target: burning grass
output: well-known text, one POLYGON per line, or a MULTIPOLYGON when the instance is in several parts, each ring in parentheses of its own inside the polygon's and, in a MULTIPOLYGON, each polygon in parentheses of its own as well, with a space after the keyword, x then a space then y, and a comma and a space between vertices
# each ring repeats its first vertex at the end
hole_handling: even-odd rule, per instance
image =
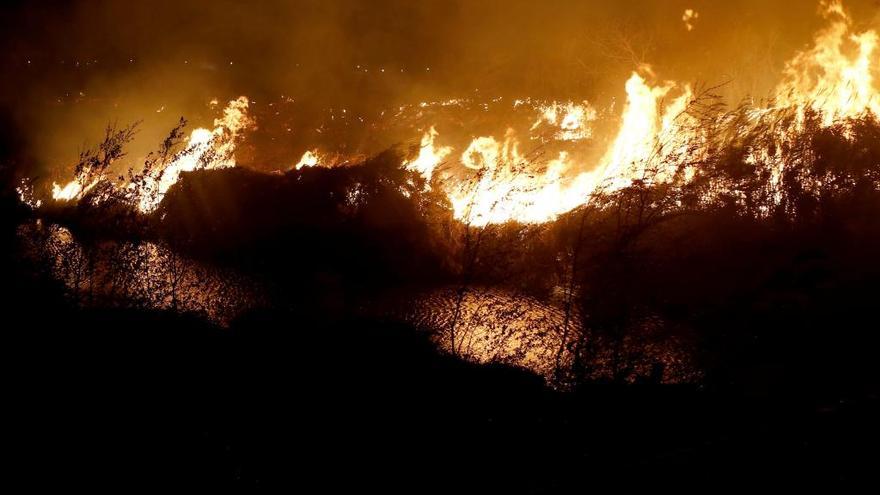
MULTIPOLYGON (((763 114, 761 121, 740 125, 753 112, 748 106, 726 111, 707 96, 698 102, 710 111, 701 135, 714 147, 697 162, 684 161, 672 167, 645 167, 641 178, 626 186, 593 192, 587 204, 548 223, 469 224, 459 221, 436 179, 427 188, 423 176, 406 166, 418 150, 392 150, 350 167, 307 167, 282 174, 265 174, 238 168, 185 172, 151 214, 107 202, 70 204, 50 218, 71 223, 77 236, 119 235, 110 219, 138 226, 128 230, 130 236, 154 240, 188 256, 250 273, 269 286, 269 305, 314 301, 317 293, 332 294, 333 304, 362 306, 372 293, 409 287, 423 291, 435 287, 452 288, 445 315, 434 329, 438 343, 452 353, 475 359, 529 366, 560 385, 595 381, 692 380, 736 359, 753 332, 774 346, 781 345, 778 318, 787 319, 783 328, 834 325, 831 315, 845 293, 853 315, 867 315, 861 285, 874 275, 872 253, 880 247, 880 227, 873 212, 880 208, 880 122, 870 114, 825 125, 821 115, 808 111, 801 118, 788 111, 763 114), (524 316, 535 312, 550 324, 517 332, 524 316), (755 149, 772 149, 765 161, 756 160, 755 149), (512 298, 520 304, 498 306, 497 301, 512 298), (789 129, 780 142, 776 129, 789 129), (530 300, 541 301, 537 307, 523 307, 530 300)), ((819 354, 818 343, 810 333, 798 347, 819 354)))
MULTIPOLYGON (((70 224, 92 236, 127 236, 157 240, 189 255, 257 273, 286 298, 301 298, 316 286, 358 295, 379 287, 454 286, 453 309, 440 333, 450 353, 463 352, 462 342, 474 341, 460 321, 473 287, 501 287, 556 304, 562 315, 544 345, 559 381, 579 383, 599 375, 631 382, 637 375, 626 356, 642 336, 664 335, 684 341, 726 340, 717 333, 734 320, 727 298, 759 306, 795 287, 774 280, 803 270, 801 253, 817 252, 833 276, 817 275, 822 282, 849 294, 872 268, 869 250, 840 248, 828 239, 874 247, 878 238, 875 217, 880 186, 880 127, 872 62, 877 38, 873 31, 857 32, 839 2, 829 2, 823 12, 829 22, 810 47, 791 59, 771 101, 727 107, 714 89, 658 80, 649 67, 642 67, 625 82, 626 98, 615 134, 591 163, 577 147, 592 139, 598 112, 589 102, 541 105, 529 131, 548 131, 529 138, 540 142, 527 150, 516 131, 477 137, 457 151, 435 127, 428 127, 417 146, 398 147, 354 164, 331 166, 329 156, 312 149, 285 172, 266 174, 235 167, 234 151, 251 122, 246 97, 231 101, 213 130, 197 129, 185 140, 183 119, 139 170, 111 180, 111 167, 125 156, 125 144, 133 138, 137 127, 109 127, 101 144, 81 154, 73 182, 53 187, 54 202, 22 187, 18 194, 40 215, 70 224), (700 279, 703 270, 718 270, 711 282, 700 279), (772 247, 766 260, 760 251, 763 243, 772 247)), ((821 295, 809 291, 796 295, 813 302, 821 295)), ((724 354, 716 341, 699 347, 724 354)), ((779 315, 754 308, 753 315, 779 315)), ((773 325, 756 324, 766 334, 773 325)))

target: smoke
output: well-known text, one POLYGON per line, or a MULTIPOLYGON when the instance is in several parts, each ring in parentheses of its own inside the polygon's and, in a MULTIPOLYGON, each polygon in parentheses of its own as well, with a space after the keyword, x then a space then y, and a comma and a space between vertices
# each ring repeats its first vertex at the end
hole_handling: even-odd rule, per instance
MULTIPOLYGON (((101 0, 33 4, 22 2, 2 7, 2 88, 0 102, 5 128, 22 136, 14 152, 24 159, 29 174, 68 177, 68 167, 82 146, 97 139, 106 123, 142 121, 141 132, 129 155, 134 159, 153 149, 181 115, 196 125, 208 125, 220 110, 208 103, 215 98, 222 102, 247 94, 260 127, 249 139, 239 163, 266 169, 290 166, 316 142, 368 153, 403 139, 417 139, 422 135, 385 134, 370 123, 384 111, 405 103, 461 97, 583 99, 606 104, 622 98, 623 84, 631 70, 647 62, 661 78, 713 84, 729 81, 724 90, 733 98, 765 95, 778 80, 783 62, 807 43, 821 22, 815 2, 782 0, 559 1, 503 0, 340 0, 264 1, 254 4, 230 0, 155 0, 147 3, 101 0), (681 20, 686 8, 700 13, 690 31, 681 20), (320 128, 321 122, 346 119, 331 136, 320 128)), ((844 2, 859 24, 876 23, 878 6, 875 0, 849 0, 844 2)))

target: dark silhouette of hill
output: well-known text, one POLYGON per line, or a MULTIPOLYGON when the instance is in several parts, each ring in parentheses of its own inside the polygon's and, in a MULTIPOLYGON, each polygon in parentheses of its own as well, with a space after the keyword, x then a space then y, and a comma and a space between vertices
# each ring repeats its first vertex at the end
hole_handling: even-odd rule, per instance
POLYGON ((439 235, 437 223, 451 224, 451 216, 440 214, 445 201, 440 195, 422 192, 422 179, 400 168, 400 155, 390 150, 354 167, 330 169, 315 167, 280 175, 267 175, 240 168, 190 173, 172 188, 153 217, 159 236, 185 252, 216 261, 233 264, 278 278, 312 276, 317 272, 342 274, 351 281, 361 280, 365 285, 400 283, 404 281, 437 279, 449 273, 450 237, 439 235))
POLYGON ((573 393, 554 392, 524 371, 497 366, 477 366, 438 353, 422 336, 400 324, 324 313, 261 311, 242 316, 226 330, 187 315, 126 310, 85 310, 70 307, 53 283, 33 279, 27 267, 4 258, 8 287, 16 288, 3 298, 5 362, 10 380, 7 424, 16 477, 38 486, 149 486, 322 488, 328 491, 374 488, 392 492, 445 492, 556 493, 603 486, 640 487, 669 483, 707 486, 747 484, 770 480, 794 484, 818 481, 852 483, 872 477, 874 462, 869 450, 878 439, 876 396, 846 395, 825 404, 758 377, 771 391, 763 395, 733 387, 696 387, 592 385, 573 393))

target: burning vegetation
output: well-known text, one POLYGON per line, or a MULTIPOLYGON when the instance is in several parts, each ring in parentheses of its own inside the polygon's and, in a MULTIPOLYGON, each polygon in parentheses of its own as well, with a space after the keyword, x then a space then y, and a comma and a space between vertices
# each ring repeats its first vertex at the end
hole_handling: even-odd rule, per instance
MULTIPOLYGON (((659 80, 651 66, 642 65, 625 81, 625 100, 620 109, 599 109, 588 101, 492 100, 492 104, 512 111, 512 123, 497 134, 474 137, 459 147, 444 139, 443 122, 430 122, 436 108, 463 120, 477 106, 488 112, 489 105, 459 98, 399 107, 393 119, 426 121, 420 140, 369 158, 313 147, 276 175, 236 168, 235 152, 256 124, 247 96, 229 101, 211 129, 197 128, 186 137, 184 118, 138 168, 118 173, 139 125, 107 127, 102 143, 81 153, 70 183, 52 183, 51 197, 42 196, 26 180, 17 190, 22 201, 35 211, 103 235, 148 236, 190 255, 226 263, 273 280, 271 286, 287 280, 319 280, 321 271, 329 268, 362 286, 405 284, 454 287, 444 323, 432 329, 446 350, 484 360, 526 365, 560 385, 584 379, 581 374, 605 352, 579 347, 585 342, 600 342, 601 316, 621 302, 607 302, 603 293, 630 275, 617 274, 597 286, 622 256, 684 215, 698 216, 730 210, 750 221, 798 224, 817 220, 834 200, 877 188, 875 156, 878 98, 875 82, 877 33, 857 30, 840 1, 820 4, 826 25, 813 37, 812 43, 789 60, 771 99, 729 107, 717 93, 722 89, 659 80), (473 292, 496 286, 537 296, 558 313, 536 339, 500 337, 465 314, 482 314, 473 292), (603 124, 616 129, 599 139, 603 124), (311 260, 305 268, 294 260, 311 260), (486 335, 474 341, 476 330, 486 335)), ((628 340, 631 330, 670 337, 674 324, 651 307, 614 314, 614 341, 628 340)), ((689 382, 699 375, 695 361, 666 356, 677 363, 664 379, 689 382)), ((631 380, 648 371, 625 371, 607 358, 598 373, 631 380)), ((163 307, 177 295, 159 298, 155 305, 163 307)), ((486 301, 506 299, 489 291, 486 301)), ((694 22, 698 16, 689 10, 685 22, 694 22)))
MULTIPOLYGON (((533 113, 535 119, 523 136, 511 126, 494 135, 476 137, 461 149, 445 143, 439 123, 427 127, 414 156, 402 161, 401 166, 422 176, 428 189, 434 184, 446 195, 456 219, 473 226, 509 223, 542 224, 587 204, 595 194, 611 193, 639 182, 684 184, 704 172, 707 163, 727 149, 749 143, 745 160, 759 174, 768 173, 774 189, 785 168, 797 167, 780 154, 813 123, 826 130, 837 126, 851 127, 856 119, 874 118, 880 108, 874 83, 877 37, 875 30, 856 31, 840 1, 822 3, 826 26, 816 35, 811 46, 795 55, 785 66, 783 78, 766 104, 746 102, 729 112, 711 87, 695 92, 691 85, 658 80, 651 67, 643 65, 625 82, 625 100, 619 115, 610 119, 619 127, 602 150, 593 138, 599 114, 608 115, 610 110, 600 112, 588 102, 563 102, 513 101, 513 108, 524 107, 533 113)), ((123 146, 134 137, 136 125, 121 130, 110 127, 101 145, 80 155, 73 180, 65 184, 52 183, 52 200, 71 203, 84 199, 100 182, 108 185, 88 199, 92 204, 115 198, 146 214, 153 211, 184 172, 235 167, 234 150, 254 121, 248 117, 248 97, 231 100, 213 129, 198 128, 183 142, 184 120, 171 132, 158 151, 147 156, 144 167, 116 180, 110 166, 124 158, 123 146)), ((315 148, 306 151, 290 169, 357 162, 335 158, 315 148)), ((423 104, 419 107, 461 107, 461 99, 423 104)), ((782 190, 772 192, 781 201, 782 190)), ((691 10, 687 20, 697 19, 691 10)), ((41 197, 41 205, 50 205, 41 197)))
MULTIPOLYGON (((239 332, 303 321, 324 332, 309 343, 343 347, 349 376, 365 366, 360 346, 431 381, 435 377, 423 368, 436 365, 468 381, 473 363, 526 371, 555 393, 591 398, 597 383, 617 387, 672 385, 753 394, 757 374, 764 384, 784 383, 798 394, 834 397, 838 384, 854 377, 875 395, 878 370, 871 352, 879 338, 858 322, 873 318, 880 230, 880 107, 878 31, 850 14, 841 0, 824 0, 818 3, 822 27, 785 61, 767 98, 728 99, 729 81, 702 83, 668 80, 661 65, 633 59, 632 69, 615 84, 618 99, 489 96, 444 94, 367 113, 331 106, 329 120, 313 123, 309 137, 360 124, 374 137, 333 147, 333 138, 304 143, 267 164, 252 167, 261 127, 272 126, 291 97, 260 104, 250 95, 210 104, 214 126, 190 130, 182 117, 153 152, 128 154, 144 124, 109 124, 97 145, 83 149, 65 178, 15 177, 17 211, 14 247, 26 270, 57 284, 51 287, 76 310, 138 311, 181 316, 227 329, 250 352, 280 336, 242 336, 239 332), (371 148, 385 132, 399 144, 371 148), (427 366, 399 357, 409 351, 427 360, 427 366), (380 343, 358 333, 357 324, 369 327, 380 343)), ((696 35, 711 18, 700 4, 672 18, 684 36, 696 35)), ((501 384, 533 393, 526 375, 502 375, 501 384)), ((567 412, 551 420, 567 426, 569 410, 554 398, 541 403, 567 412)), ((382 371, 375 380, 393 381, 382 371)))

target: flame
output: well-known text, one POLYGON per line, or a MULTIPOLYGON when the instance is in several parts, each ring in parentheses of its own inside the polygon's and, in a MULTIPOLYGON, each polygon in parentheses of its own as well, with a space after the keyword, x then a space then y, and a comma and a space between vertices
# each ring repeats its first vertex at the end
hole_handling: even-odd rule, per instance
POLYGON ((182 173, 204 169, 217 169, 234 167, 236 164, 233 153, 240 133, 253 124, 247 113, 249 102, 247 97, 242 96, 230 102, 224 110, 222 118, 215 119, 213 130, 198 128, 192 131, 186 147, 170 163, 154 171, 145 178, 145 183, 136 190, 138 208, 145 213, 152 211, 157 207, 167 192, 179 179, 182 173))
MULTIPOLYGON (((591 194, 597 187, 613 190, 628 186, 634 180, 665 181, 671 178, 679 165, 698 158, 705 151, 693 147, 701 138, 686 111, 693 96, 692 87, 668 82, 652 86, 640 72, 634 72, 625 85, 627 98, 618 132, 597 165, 575 164, 565 152, 550 163, 544 175, 521 171, 527 167, 518 151, 516 140, 509 133, 503 142, 483 137, 475 139, 461 157, 462 166, 479 171, 471 184, 467 182, 451 187, 448 192, 456 218, 477 225, 508 222, 541 223, 588 202, 591 194)), ((852 33, 852 22, 839 0, 823 2, 823 15, 832 22, 817 34, 811 47, 792 58, 785 66, 784 78, 775 91, 775 106, 753 109, 752 116, 755 122, 763 115, 775 109, 795 109, 798 123, 803 123, 808 110, 818 113, 824 126, 868 114, 880 116, 880 100, 873 82, 878 36, 874 30, 852 33)), ((575 107, 554 103, 540 108, 541 115, 532 130, 545 123, 559 126, 561 130, 554 138, 561 140, 579 139, 591 136, 574 132, 588 129, 586 123, 596 117, 588 103, 583 113, 574 112, 575 107)), ((784 165, 769 150, 756 149, 748 160, 768 164, 777 183, 784 165)), ((777 141, 784 141, 798 131, 798 126, 776 129, 777 141)), ((689 9, 683 17, 689 31, 700 14, 689 9)), ((651 76, 650 67, 641 70, 651 76)))
POLYGON ((98 184, 101 178, 99 177, 87 183, 88 172, 85 171, 66 184, 62 186, 57 183, 53 182, 52 191, 52 196, 55 201, 74 201, 79 199, 91 190, 94 186, 98 184))
MULTIPOLYGON (((594 153, 585 148, 596 146, 592 128, 600 113, 588 102, 541 102, 527 98, 514 100, 514 109, 524 105, 538 112, 529 132, 546 129, 550 131, 529 139, 565 145, 564 151, 554 148, 548 161, 542 163, 536 153, 522 153, 516 132, 509 130, 500 139, 490 135, 475 137, 457 157, 457 167, 445 167, 438 182, 438 166, 454 154, 454 147, 438 144, 440 137, 434 125, 422 134, 418 156, 403 163, 403 167, 442 187, 457 219, 478 226, 504 222, 542 223, 589 202, 594 191, 620 189, 638 181, 658 183, 672 179, 682 164, 699 160, 707 151, 695 119, 686 113, 695 93, 689 85, 657 80, 649 66, 644 66, 630 75, 624 86, 626 98, 616 131, 606 148, 594 153)), ((781 110, 795 110, 795 133, 810 111, 821 115, 820 124, 828 126, 840 121, 869 114, 880 116, 880 103, 873 78, 876 67, 878 36, 874 30, 853 31, 853 22, 839 0, 822 1, 821 6, 829 25, 817 33, 811 45, 791 58, 784 68, 783 78, 773 92, 773 103, 764 107, 751 107, 746 128, 757 124, 763 116, 781 110)), ((236 166, 233 154, 237 138, 250 123, 247 97, 231 101, 213 130, 199 129, 193 131, 186 149, 167 165, 149 175, 136 203, 143 212, 152 211, 183 171, 236 166)), ((61 201, 81 198, 96 182, 86 183, 85 174, 62 186, 54 183, 53 197, 61 201)), ((754 148, 747 161, 768 164, 777 182, 783 166, 776 150, 754 148)), ((293 168, 332 164, 332 155, 319 155, 317 148, 305 152, 293 168)), ((467 98, 418 103, 418 111, 431 107, 464 109, 472 104, 467 98)), ((790 126, 771 129, 771 137, 781 143, 795 135, 790 126)), ((681 18, 689 32, 700 14, 688 8, 681 18)), ((402 106, 396 117, 408 107, 402 106)))
MULTIPOLYGON (((477 172, 472 179, 450 184, 447 191, 456 218, 476 226, 513 221, 530 224, 547 222, 588 202, 593 191, 601 184, 611 188, 625 187, 634 179, 642 178, 649 167, 659 165, 672 153, 680 153, 687 140, 694 137, 677 122, 692 97, 690 86, 682 87, 680 95, 664 106, 661 100, 677 87, 673 82, 651 87, 639 73, 633 73, 626 85, 627 100, 618 133, 599 164, 576 163, 568 152, 563 151, 547 163, 544 172, 537 173, 534 159, 523 155, 513 131, 509 129, 503 141, 490 137, 479 137, 473 140, 459 159, 463 166, 477 172)), ((545 108, 542 120, 549 122, 559 122, 559 105, 555 103, 545 108)), ((430 146, 423 148, 433 150, 436 133, 430 133, 430 146)), ((661 172, 654 180, 664 179, 661 172)))
POLYGON ((755 147, 745 158, 748 164, 766 166, 769 173, 769 187, 775 204, 780 205, 785 195, 781 187, 784 170, 791 165, 786 163, 781 151, 795 140, 803 129, 809 112, 818 118, 818 124, 826 128, 843 122, 844 136, 848 136, 847 120, 867 116, 874 118, 880 117, 880 102, 873 78, 877 58, 875 54, 879 37, 875 31, 853 32, 851 19, 840 0, 820 2, 822 16, 829 21, 828 26, 817 33, 810 48, 798 53, 785 64, 783 81, 775 88, 775 105, 752 110, 752 117, 757 123, 764 116, 778 110, 794 112, 794 120, 792 124, 775 127, 770 131, 770 141, 776 145, 755 147))
POLYGON ((300 170, 304 167, 314 167, 319 163, 320 157, 317 148, 313 150, 309 150, 304 153, 299 161, 292 167, 296 170, 300 170))
POLYGON ((42 200, 35 198, 33 188, 29 181, 25 179, 22 179, 19 186, 14 189, 18 195, 20 202, 32 209, 39 209, 42 205, 42 200))
POLYGON ((680 96, 675 99, 661 112, 661 100, 676 87, 673 82, 667 82, 662 85, 653 87, 649 85, 642 76, 634 72, 626 84, 627 101, 623 113, 621 128, 609 149, 602 160, 603 174, 608 181, 611 188, 624 187, 633 179, 642 178, 647 169, 666 158, 658 146, 665 145, 669 150, 669 145, 676 142, 685 142, 690 136, 682 134, 682 127, 676 124, 677 117, 684 112, 692 96, 692 89, 688 86, 684 87, 680 96))
POLYGON ((52 191, 52 198, 59 201, 70 201, 78 198, 85 188, 78 178, 77 178, 62 186, 57 183, 53 182, 52 191))
MULTIPOLYGON (((591 193, 599 187, 610 190, 626 187, 634 180, 661 182, 671 179, 678 166, 700 157, 706 151, 694 146, 702 139, 686 112, 694 96, 691 86, 667 82, 651 86, 644 75, 634 72, 625 84, 626 99, 619 130, 597 165, 574 163, 565 151, 549 163, 545 173, 535 174, 521 153, 511 130, 502 142, 490 137, 480 137, 473 140, 460 158, 462 166, 478 171, 473 179, 452 185, 447 190, 456 218, 474 225, 509 222, 536 223, 546 222, 589 201, 591 193)), ((792 58, 785 66, 784 79, 777 88, 775 107, 755 109, 752 113, 754 120, 773 109, 793 108, 802 124, 808 109, 818 113, 824 126, 867 114, 880 116, 880 102, 873 80, 875 53, 879 37, 874 30, 852 33, 851 20, 839 0, 823 2, 823 15, 832 22, 815 37, 813 46, 792 58)), ((547 123, 561 129, 554 137, 559 140, 577 140, 591 137, 588 123, 596 119, 596 111, 589 105, 560 104, 554 103, 539 107, 540 116, 530 130, 547 123)), ((778 182, 783 164, 768 150, 757 149, 748 160, 770 164, 773 181, 778 182)), ((683 18, 689 31, 700 14, 688 8, 683 18)), ((798 130, 784 127, 776 130, 780 141, 791 137, 798 130)), ((650 67, 644 67, 640 71, 652 77, 650 67)), ((436 134, 431 134, 431 149, 436 134)))
POLYGON ((828 126, 836 121, 860 116, 869 112, 875 116, 880 115, 880 101, 873 82, 873 73, 876 69, 872 62, 876 62, 875 52, 878 42, 878 34, 873 30, 857 33, 851 32, 852 21, 839 0, 823 3, 823 16, 831 21, 829 26, 816 35, 812 47, 799 53, 785 65, 783 82, 779 84, 775 92, 778 107, 796 107, 800 121, 808 109, 821 114, 823 125, 828 126))
MULTIPOLYGON (((215 129, 198 128, 192 131, 187 144, 171 161, 145 173, 143 180, 129 183, 124 188, 140 211, 146 213, 154 210, 167 192, 179 179, 181 173, 196 170, 235 167, 235 160, 233 154, 239 135, 253 123, 247 114, 249 100, 242 96, 230 102, 224 110, 222 117, 214 121, 215 129)), ((90 169, 85 168, 71 181, 64 185, 53 183, 52 196, 55 201, 73 201, 81 199, 88 191, 104 179, 103 175, 91 179, 90 169)))
POLYGON ((592 172, 580 172, 567 179, 566 174, 574 165, 567 152, 560 152, 556 158, 547 163, 545 172, 538 174, 533 171, 530 157, 522 155, 519 150, 519 144, 512 130, 508 130, 504 140, 500 142, 492 137, 480 137, 472 141, 460 158, 462 165, 477 172, 473 180, 460 182, 446 189, 456 218, 474 226, 482 226, 513 221, 536 224, 549 221, 583 203, 595 184, 596 173, 592 172))
POLYGON ((448 146, 437 148, 434 144, 435 139, 439 134, 433 126, 422 136, 419 153, 414 160, 404 163, 404 167, 409 170, 419 173, 427 182, 430 182, 435 168, 452 152, 452 148, 448 146))
POLYGON ((538 119, 533 125, 531 131, 536 129, 545 123, 559 128, 558 132, 554 135, 555 139, 563 141, 575 141, 592 138, 592 130, 589 123, 596 120, 598 111, 585 101, 579 104, 573 102, 561 103, 554 102, 548 105, 539 106, 540 115, 538 119))
POLYGON ((687 31, 692 31, 694 28, 694 23, 699 17, 699 12, 689 8, 685 10, 682 16, 682 20, 684 23, 687 31))

